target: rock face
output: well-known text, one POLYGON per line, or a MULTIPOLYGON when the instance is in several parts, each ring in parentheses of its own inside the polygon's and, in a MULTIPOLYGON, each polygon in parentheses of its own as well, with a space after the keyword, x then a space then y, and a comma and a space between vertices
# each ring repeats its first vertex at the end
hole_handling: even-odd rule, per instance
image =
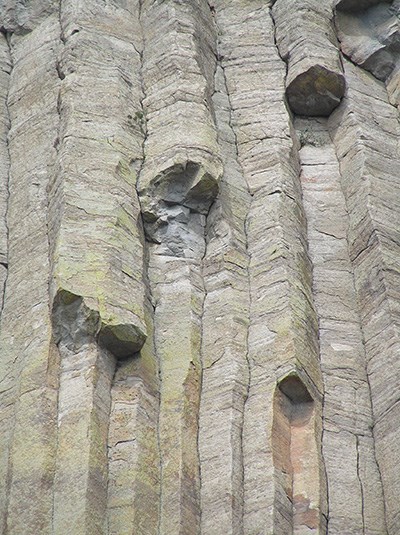
POLYGON ((0 482, 0 533, 6 535, 398 535, 400 480, 400 166, 399 139, 400 75, 399 2, 312 0, 0 0, 0 482))

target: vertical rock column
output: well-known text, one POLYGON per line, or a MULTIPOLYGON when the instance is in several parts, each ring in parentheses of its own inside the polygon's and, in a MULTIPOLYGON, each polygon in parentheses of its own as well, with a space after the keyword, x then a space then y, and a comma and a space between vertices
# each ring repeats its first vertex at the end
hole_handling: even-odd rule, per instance
MULTIPOLYGON (((56 352, 52 349, 48 291, 50 273, 47 228, 47 189, 54 162, 58 123, 57 102, 59 83, 56 68, 56 60, 59 42, 59 30, 58 17, 50 16, 31 22, 30 30, 19 31, 18 21, 10 20, 9 39, 13 66, 7 100, 10 123, 8 142, 10 165, 8 188, 7 226, 9 230, 8 264, 9 268, 0 330, 1 436, 1 465, 0 532, 6 534, 51 533, 52 511, 52 490, 56 442, 56 417, 58 365, 56 352)), ((0 128, 5 126, 3 114, 0 128)), ((0 171, 7 172, 3 164, 0 171)), ((4 185, 4 174, 0 179, 4 185)), ((5 154, 3 149, 0 158, 5 154)))
POLYGON ((59 99, 60 121, 57 164, 49 191, 50 205, 49 237, 51 248, 52 272, 51 296, 54 327, 61 358, 57 471, 55 480, 54 533, 106 533, 108 469, 107 450, 111 401, 111 384, 115 366, 115 357, 131 357, 141 349, 146 337, 144 306, 145 290, 143 279, 143 241, 139 221, 139 205, 135 189, 138 167, 142 159, 143 130, 138 115, 141 105, 140 56, 140 36, 137 3, 133 2, 124 7, 94 1, 64 0, 60 12, 62 47, 58 67, 61 84, 59 99))
POLYGON ((245 409, 243 437, 244 471, 244 533, 285 534, 301 529, 295 514, 296 504, 305 503, 305 511, 312 517, 311 532, 324 532, 325 496, 322 458, 320 458, 321 440, 321 407, 322 385, 318 359, 317 323, 311 296, 311 266, 307 255, 306 224, 302 205, 298 157, 289 116, 285 104, 285 66, 278 53, 274 40, 274 27, 269 8, 263 1, 237 4, 226 0, 214 1, 220 44, 219 51, 226 76, 228 93, 232 109, 232 124, 236 137, 239 160, 252 197, 246 226, 250 260, 250 326, 248 344, 250 371, 250 387, 245 409), (277 383, 289 375, 295 376, 314 401, 315 423, 310 431, 316 454, 312 494, 316 499, 308 500, 306 484, 298 495, 293 497, 293 480, 287 488, 282 465, 274 462, 273 447, 279 443, 273 438, 274 398, 277 383))
POLYGON ((164 535, 197 534, 200 529, 200 491, 198 446, 197 442, 201 375, 201 320, 203 308, 204 292, 201 269, 205 248, 205 232, 206 216, 218 190, 218 184, 222 169, 213 115, 211 98, 213 91, 215 66, 215 35, 210 11, 206 3, 195 0, 187 1, 153 2, 149 0, 142 3, 142 22, 145 39, 143 73, 145 95, 144 110, 147 123, 147 137, 145 145, 145 158, 138 185, 147 239, 149 243, 149 277, 155 313, 154 334, 155 346, 160 366, 160 403, 159 434, 161 461, 161 500, 159 533, 164 535))
POLYGON ((400 484, 398 455, 400 406, 398 398, 398 387, 400 380, 399 352, 400 348, 399 327, 399 279, 400 275, 399 226, 400 217, 399 186, 400 161, 398 144, 399 134, 397 110, 388 103, 385 86, 368 73, 346 62, 345 70, 349 88, 345 101, 331 117, 329 122, 340 165, 342 186, 349 214, 349 250, 352 263, 362 322, 374 418, 374 431, 376 455, 381 473, 385 499, 387 528, 390 534, 397 533, 400 520, 397 496, 400 484))
POLYGON ((302 146, 300 151, 302 188, 308 224, 308 239, 310 255, 313 265, 313 293, 319 321, 320 355, 325 390, 323 412, 324 421, 323 448, 327 476, 329 503, 329 532, 354 534, 367 533, 378 535, 386 533, 384 508, 381 479, 375 457, 374 437, 372 431, 373 418, 363 339, 347 239, 349 220, 340 183, 340 170, 334 147, 330 138, 326 119, 296 119, 296 126, 302 146))
POLYGON ((276 26, 276 39, 280 55, 288 63, 288 70, 286 82, 286 95, 290 106, 294 113, 309 116, 329 116, 333 109, 337 107, 345 91, 345 81, 340 60, 337 39, 332 23, 333 13, 331 0, 276 0, 273 7, 272 12, 276 26))
POLYGON ((249 315, 249 288, 247 242, 245 231, 245 223, 250 203, 250 196, 240 167, 237 160, 237 148, 231 124, 231 112, 223 70, 219 65, 216 74, 216 92, 213 99, 224 166, 224 173, 221 179, 219 195, 209 214, 207 233, 207 247, 203 270, 206 295, 204 306, 202 350, 203 366, 199 437, 201 471, 201 490, 202 534, 243 534, 243 467, 242 444, 244 405, 248 390, 249 374, 247 356, 247 339, 249 315))
MULTIPOLYGON (((126 532, 141 535, 157 535, 159 522, 160 478, 160 465, 158 441, 158 420, 159 398, 158 369, 156 360, 151 320, 148 319, 148 338, 140 353, 133 358, 121 361, 118 365, 113 379, 108 446, 109 468, 108 497, 108 535, 119 535, 126 532)), ((152 310, 148 310, 146 315, 150 318, 152 310)))

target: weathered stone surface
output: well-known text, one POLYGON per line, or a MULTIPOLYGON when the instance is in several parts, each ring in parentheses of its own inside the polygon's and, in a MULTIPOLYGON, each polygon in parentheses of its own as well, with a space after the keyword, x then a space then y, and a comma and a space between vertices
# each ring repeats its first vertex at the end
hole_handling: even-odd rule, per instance
POLYGON ((235 137, 231 124, 231 112, 223 68, 219 65, 216 72, 216 92, 213 97, 224 168, 224 173, 221 179, 219 195, 208 217, 206 254, 203 263, 203 274, 206 294, 202 322, 202 361, 203 365, 199 430, 199 444, 201 476, 201 521, 202 533, 219 533, 234 534, 243 532, 243 469, 242 444, 244 405, 248 389, 249 372, 247 358, 247 334, 249 318, 249 301, 248 254, 246 248, 245 221, 250 202, 250 197, 242 171, 238 163, 235 137))
POLYGON ((300 151, 302 190, 308 225, 308 239, 310 255, 313 265, 313 291, 319 322, 320 357, 325 391, 323 410, 324 430, 322 445, 328 486, 329 529, 334 533, 360 533, 364 531, 373 534, 385 533, 385 524, 382 489, 375 453, 372 429, 373 423, 369 379, 366 369, 365 352, 347 240, 349 222, 345 199, 341 189, 339 164, 328 130, 326 120, 297 119, 296 128, 302 147, 300 151))
MULTIPOLYGON (((0 476, 2 482, 0 502, 0 532, 8 534, 26 532, 27 525, 32 532, 51 533, 52 517, 52 490, 55 460, 58 359, 51 350, 51 324, 48 289, 50 268, 48 258, 47 211, 47 186, 55 155, 53 145, 56 138, 58 121, 57 102, 59 80, 55 68, 59 34, 58 19, 50 17, 29 34, 9 36, 12 69, 8 94, 6 98, 11 127, 7 135, 11 171, 0 181, 8 180, 7 226, 8 230, 8 274, 1 317, 0 339, 1 353, 0 367, 1 447, 0 476), (38 499, 32 499, 32 488, 37 489, 38 499)), ((3 165, 0 171, 8 173, 3 165)))
POLYGON ((59 103, 60 125, 57 146, 58 157, 54 180, 50 186, 50 227, 49 231, 53 260, 52 292, 55 298, 55 306, 73 296, 82 297, 86 306, 98 316, 97 332, 100 343, 118 357, 126 357, 140 350, 145 340, 142 234, 138 221, 139 205, 135 188, 137 173, 136 162, 142 159, 143 130, 134 116, 141 107, 140 55, 135 43, 127 39, 125 24, 120 24, 121 20, 130 19, 133 29, 139 25, 137 7, 130 12, 115 5, 108 9, 100 4, 71 0, 61 4, 61 28, 64 45, 61 50, 58 69, 61 80, 59 103))
POLYGON ((399 1, 237 0, 0 0, 0 482, 0 532, 5 535, 307 535, 398 535, 399 517, 399 272, 400 244, 398 19, 399 1), (341 51, 353 60, 342 68, 341 51))
POLYGON ((214 83, 216 37, 209 6, 196 0, 185 2, 174 1, 164 3, 145 1, 142 8, 142 17, 145 40, 143 75, 145 98, 143 103, 145 112, 146 130, 145 159, 138 183, 139 192, 146 232, 149 240, 163 245, 166 254, 173 256, 195 257, 205 252, 197 249, 203 241, 205 216, 218 191, 218 184, 222 171, 211 99, 214 83))
POLYGON ((337 41, 332 22, 333 14, 331 1, 307 0, 277 0, 274 4, 272 11, 276 27, 276 41, 280 55, 288 64, 286 83, 286 93, 289 105, 295 114, 310 116, 328 116, 338 105, 345 92, 345 81, 342 70, 337 41))
POLYGON ((108 486, 108 515, 107 520, 109 535, 118 535, 125 532, 143 535, 154 535, 158 534, 160 499, 160 459, 158 437, 158 422, 159 394, 158 372, 151 321, 147 326, 149 334, 141 353, 132 360, 121 361, 115 372, 111 394, 110 424, 108 442, 109 475, 108 486))
POLYGON ((50 15, 57 13, 59 6, 59 0, 32 0, 27 2, 23 0, 0 0, 0 31, 13 32, 20 34, 24 34, 33 30, 37 27, 50 15))
POLYGON ((9 49, 9 45, 4 35, 0 33, 0 311, 3 307, 4 284, 6 280, 8 261, 7 263, 8 233, 6 219, 8 192, 9 162, 9 157, 7 137, 9 128, 9 116, 7 104, 7 100, 11 67, 11 61, 9 49))
POLYGON ((153 297, 156 303, 154 316, 155 326, 154 338, 160 365, 160 401, 159 430, 161 465, 160 530, 164 533, 200 533, 200 494, 199 464, 197 444, 201 378, 200 367, 201 317, 204 295, 198 261, 159 255, 156 249, 151 252, 149 271, 153 297))
POLYGON ((60 344, 61 367, 60 371, 58 405, 57 461, 54 479, 53 521, 52 528, 54 533, 59 534, 67 532, 76 535, 83 532, 89 535, 105 533, 107 506, 107 483, 108 479, 107 440, 111 398, 110 389, 115 363, 111 355, 100 348, 92 341, 73 351, 60 344))
MULTIPOLYGON (((220 29, 220 50, 232 111, 232 124, 236 139, 239 161, 252 196, 246 226, 249 253, 250 315, 248 354, 250 373, 249 393, 245 405, 243 438, 244 474, 244 533, 285 533, 293 529, 293 513, 290 497, 272 457, 273 437, 273 400, 276 383, 287 372, 295 372, 310 385, 317 405, 317 422, 320 417, 320 394, 322 386, 319 368, 315 314, 312 306, 310 265, 306 250, 305 221, 302 209, 298 162, 292 134, 292 127, 284 101, 284 83, 285 67, 277 52, 274 40, 274 28, 269 9, 263 2, 244 3, 239 9, 228 2, 215 2, 217 24, 220 29), (257 70, 251 64, 257 56, 257 70)), ((324 511, 323 491, 317 507, 324 511)), ((317 426, 315 439, 319 445, 320 438, 317 426)), ((322 529, 322 515, 317 521, 322 529)))
POLYGON ((374 74, 380 80, 387 80, 400 61, 399 49, 400 37, 400 25, 399 20, 400 6, 397 2, 389 3, 383 2, 361 13, 350 13, 338 12, 336 19, 338 35, 343 53, 355 63, 374 74))
POLYGON ((349 86, 348 96, 341 107, 332 117, 330 122, 341 171, 341 181, 349 215, 348 243, 360 309, 374 417, 374 431, 376 454, 383 482, 388 532, 396 534, 399 514, 395 498, 399 490, 399 478, 388 456, 397 456, 396 437, 396 408, 398 403, 399 365, 399 330, 398 281, 400 272, 398 228, 396 222, 400 220, 399 187, 397 179, 399 162, 398 143, 398 123, 397 110, 389 104, 384 86, 371 75, 346 62, 346 76, 349 86))

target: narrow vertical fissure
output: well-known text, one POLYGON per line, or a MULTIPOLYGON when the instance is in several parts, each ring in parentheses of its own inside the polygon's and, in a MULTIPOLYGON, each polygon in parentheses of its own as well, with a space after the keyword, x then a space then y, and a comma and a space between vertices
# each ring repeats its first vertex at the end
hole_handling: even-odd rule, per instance
MULTIPOLYGON (((60 415, 61 411, 60 402, 61 368, 61 357, 60 344, 55 342, 54 332, 52 332, 52 340, 54 344, 55 350, 58 354, 59 362, 58 381, 59 385, 57 389, 56 400, 56 422, 57 428, 55 446, 55 463, 53 481, 53 485, 59 467, 58 462, 59 458, 58 453, 60 445, 59 440, 60 415)), ((55 141, 54 146, 56 152, 56 156, 54 166, 54 173, 57 172, 56 167, 59 155, 59 150, 61 138, 61 86, 58 91, 57 102, 58 124, 58 135, 55 141)), ((47 228, 49 265, 52 271, 52 251, 53 247, 49 229, 49 208, 50 204, 49 193, 49 187, 47 190, 47 228)), ((56 494, 53 488, 52 497, 51 528, 51 533, 56 535, 55 528, 56 494)), ((64 47, 65 43, 63 38, 61 22, 61 16, 63 0, 59 0, 58 16, 58 20, 60 35, 59 45, 60 49, 64 47)), ((61 51, 59 51, 56 61, 56 69, 57 75, 61 83, 65 76, 60 65, 61 51)), ((51 273, 49 279, 49 295, 51 295, 51 273)), ((51 303, 49 298, 49 312, 51 318, 52 316, 51 303)))
POLYGON ((9 246, 9 230, 7 218, 8 210, 9 191, 10 171, 10 156, 8 134, 11 128, 11 121, 8 102, 9 88, 11 81, 11 75, 13 67, 13 62, 11 53, 10 38, 10 33, 5 31, 0 33, 4 34, 4 39, 7 44, 9 65, 10 70, 7 74, 8 78, 8 84, 4 101, 4 109, 6 121, 6 130, 4 140, 5 150, 7 161, 7 172, 4 181, 4 192, 5 208, 3 216, 4 218, 4 225, 5 237, 4 244, 6 248, 4 252, 0 250, 0 267, 3 267, 6 271, 2 288, 2 297, 0 309, 0 326, 2 319, 2 314, 5 304, 6 290, 9 268, 8 254, 9 246))
POLYGON ((360 450, 359 437, 360 436, 356 435, 357 460, 357 476, 359 483, 361 495, 361 506, 362 528, 362 533, 365 534, 365 513, 364 492, 364 488, 360 473, 360 450))
MULTIPOLYGON (((160 414, 161 402, 160 389, 162 378, 162 363, 158 351, 155 334, 155 321, 156 299, 153 293, 152 285, 149 274, 150 256, 151 255, 149 247, 150 243, 146 234, 145 223, 143 216, 143 209, 141 209, 140 218, 143 234, 144 260, 144 278, 151 315, 151 320, 153 327, 151 335, 154 354, 157 365, 157 381, 159 385, 157 396, 157 410, 156 433, 159 480, 158 485, 157 522, 156 531, 157 535, 161 535, 161 521, 163 497, 163 464, 160 429, 160 414)), ((139 0, 139 12, 138 12, 141 35, 142 47, 140 51, 140 82, 142 94, 141 99, 141 117, 143 134, 142 147, 142 158, 137 173, 136 190, 141 207, 141 201, 139 191, 139 183, 146 157, 146 153, 145 149, 148 136, 146 110, 144 103, 146 96, 146 90, 143 73, 144 65, 144 52, 146 44, 143 21, 144 4, 144 0, 139 0)))
POLYGON ((323 472, 326 484, 326 510, 322 513, 325 519, 326 527, 326 535, 330 534, 329 533, 330 511, 330 493, 328 476, 326 462, 324 454, 325 425, 325 415, 324 417, 325 409, 325 390, 322 398, 321 408, 322 412, 322 428, 321 435, 320 452, 323 472))
POLYGON ((250 270, 249 266, 251 254, 249 248, 248 223, 251 207, 252 197, 239 156, 237 134, 232 122, 232 110, 233 108, 227 82, 225 68, 222 60, 220 60, 220 65, 223 73, 224 85, 229 105, 229 117, 228 121, 229 127, 233 135, 234 140, 236 160, 243 175, 249 197, 249 204, 246 216, 243 222, 243 229, 245 240, 246 253, 248 264, 246 269, 247 273, 248 300, 249 304, 249 312, 247 333, 246 340, 246 351, 244 355, 247 371, 246 390, 243 402, 242 416, 240 426, 240 446, 241 468, 241 483, 242 487, 241 506, 241 522, 243 531, 243 521, 245 501, 244 489, 245 473, 245 467, 243 455, 244 431, 245 412, 247 400, 249 399, 250 391, 252 368, 249 355, 249 338, 250 312, 252 308, 252 294, 250 290, 250 270))

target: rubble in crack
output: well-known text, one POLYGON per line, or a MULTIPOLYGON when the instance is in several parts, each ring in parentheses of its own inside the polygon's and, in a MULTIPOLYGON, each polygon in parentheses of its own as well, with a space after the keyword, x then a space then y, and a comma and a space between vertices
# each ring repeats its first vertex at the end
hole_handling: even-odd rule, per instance
POLYGON ((31 0, 0 0, 0 481, 0 530, 1 534, 140 535, 398 535, 400 478, 399 387, 400 382, 399 287, 400 267, 399 116, 399 1, 370 0, 236 0, 31 0))

